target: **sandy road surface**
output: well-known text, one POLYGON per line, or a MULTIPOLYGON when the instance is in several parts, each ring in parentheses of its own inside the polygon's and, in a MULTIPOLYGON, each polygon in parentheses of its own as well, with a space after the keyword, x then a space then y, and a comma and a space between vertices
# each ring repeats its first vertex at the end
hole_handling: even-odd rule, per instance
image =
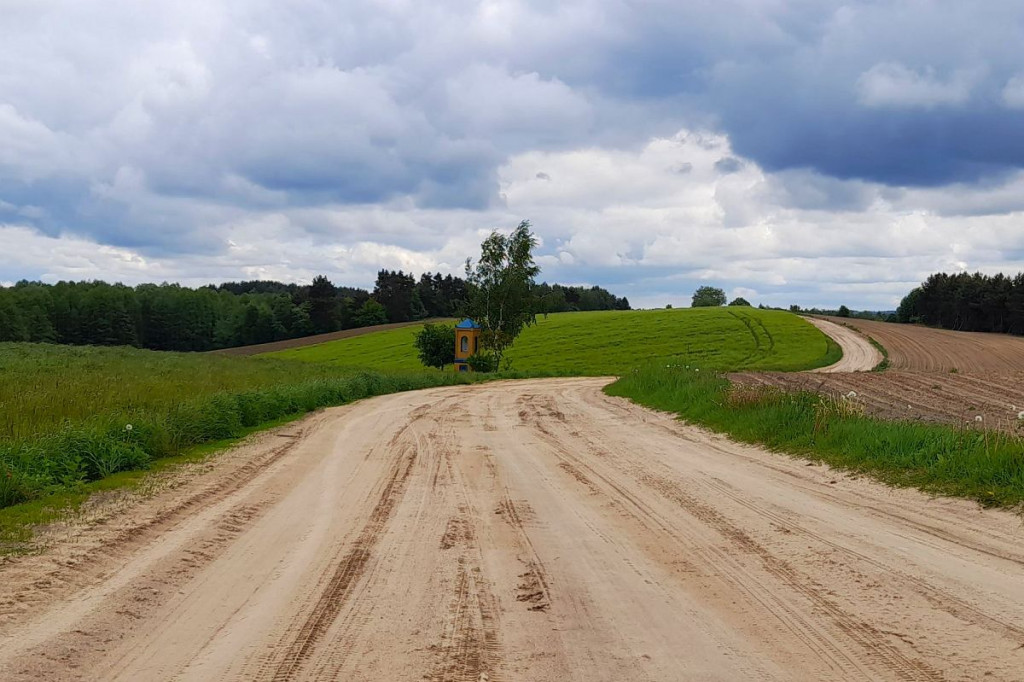
POLYGON ((854 330, 839 324, 819 318, 808 317, 804 318, 834 340, 841 348, 843 352, 842 358, 832 365, 810 371, 817 373, 842 373, 870 371, 884 359, 881 352, 874 347, 866 337, 854 330))
POLYGON ((1024 669, 1024 529, 1018 516, 881 486, 726 441, 601 393, 602 379, 563 379, 457 387, 383 397, 316 415, 215 460, 210 469, 57 544, 51 552, 0 566, 0 679, 6 680, 504 680, 1020 680, 1024 669))

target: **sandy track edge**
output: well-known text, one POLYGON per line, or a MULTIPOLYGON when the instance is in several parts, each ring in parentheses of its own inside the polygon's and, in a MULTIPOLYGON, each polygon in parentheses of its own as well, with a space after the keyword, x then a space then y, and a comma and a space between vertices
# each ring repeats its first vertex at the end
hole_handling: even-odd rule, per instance
POLYGON ((873 346, 867 337, 852 329, 823 319, 808 317, 806 320, 835 341, 842 350, 843 356, 839 361, 829 366, 815 369, 810 371, 816 373, 830 373, 863 372, 872 371, 883 359, 881 352, 873 346))

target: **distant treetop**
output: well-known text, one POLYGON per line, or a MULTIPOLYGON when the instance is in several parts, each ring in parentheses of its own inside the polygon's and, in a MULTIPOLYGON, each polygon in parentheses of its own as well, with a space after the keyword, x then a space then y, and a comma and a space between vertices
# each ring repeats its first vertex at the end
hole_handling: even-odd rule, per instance
POLYGON ((720 288, 708 286, 702 286, 697 289, 693 295, 691 307, 716 307, 725 305, 727 300, 724 291, 720 288))

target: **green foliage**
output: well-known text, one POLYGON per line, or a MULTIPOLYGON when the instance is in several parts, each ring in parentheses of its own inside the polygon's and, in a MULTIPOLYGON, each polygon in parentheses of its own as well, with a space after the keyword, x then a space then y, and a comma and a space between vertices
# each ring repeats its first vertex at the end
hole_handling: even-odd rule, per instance
POLYGON ((481 256, 474 266, 471 260, 466 261, 466 273, 469 286, 469 297, 466 307, 466 314, 482 326, 481 339, 483 346, 493 353, 499 366, 505 353, 525 327, 535 323, 537 305, 534 299, 534 279, 541 270, 535 264, 532 252, 537 242, 530 230, 530 221, 522 221, 509 236, 494 230, 481 245, 481 256))
POLYGON ((314 278, 307 293, 306 304, 313 334, 330 332, 339 329, 341 325, 341 312, 338 306, 336 286, 325 276, 319 275, 314 278))
POLYGON ((19 281, 14 287, 0 287, 0 341, 50 342, 71 345, 129 345, 157 350, 200 351, 276 341, 319 333, 409 319, 417 319, 461 306, 465 298, 465 282, 456 278, 425 274, 418 285, 409 274, 381 272, 383 280, 400 279, 404 288, 398 297, 394 289, 381 288, 380 296, 387 296, 390 309, 369 301, 368 291, 336 286, 324 276, 317 276, 308 287, 263 281, 234 283, 192 289, 175 284, 143 284, 133 288, 101 282, 61 282, 55 285, 19 281), (429 308, 422 303, 421 289, 431 299, 429 308))
POLYGON ((354 327, 363 327, 384 324, 388 322, 387 312, 384 306, 372 298, 368 298, 363 304, 354 317, 354 327))
MULTIPOLYGON (((176 400, 147 408, 121 412, 108 404, 105 411, 94 405, 94 416, 76 421, 64 419, 58 405, 51 405, 53 414, 43 422, 59 426, 18 438, 0 439, 0 506, 6 506, 102 479, 118 472, 144 469, 157 459, 177 455, 191 446, 235 437, 258 425, 285 417, 376 395, 474 381, 473 375, 433 372, 390 374, 375 372, 339 373, 312 379, 301 365, 292 368, 291 378, 279 378, 277 383, 249 389, 203 394, 198 390, 203 378, 190 373, 197 396, 178 395, 176 400)), ((248 359, 237 361, 258 371, 262 361, 248 359)), ((68 386, 74 390, 75 378, 67 375, 68 386)), ((182 384, 190 378, 181 377, 182 384)))
MULTIPOLYGON (((337 286, 320 274, 307 286, 269 281, 235 282, 192 289, 176 284, 143 284, 133 288, 101 282, 61 282, 55 285, 23 281, 12 287, 0 287, 0 342, 30 342, 75 345, 125 345, 171 351, 203 351, 276 341, 351 328, 420 319, 452 317, 464 309, 468 295, 467 282, 451 275, 424 273, 417 282, 410 273, 380 270, 372 299, 366 290, 337 286)), ((532 294, 540 303, 536 311, 546 313, 574 310, 629 309, 629 303, 598 287, 567 287, 546 284, 534 285, 532 294)))
POLYGON ((922 285, 912 290, 902 301, 894 317, 901 322, 918 322, 941 328, 968 331, 991 332, 1024 335, 1024 272, 1014 276, 959 272, 954 274, 940 273, 931 275, 922 285))
POLYGON ((985 504, 1020 505, 1024 500, 1024 459, 1020 454, 1024 445, 1019 438, 991 432, 918 423, 884 421, 865 417, 856 403, 809 393, 788 393, 772 388, 733 387, 717 373, 678 366, 667 367, 653 364, 626 375, 607 389, 608 394, 626 397, 646 406, 677 413, 681 418, 710 428, 742 442, 759 444, 782 452, 873 475, 891 484, 918 487, 932 492, 973 498, 985 504))
POLYGON ((441 369, 453 362, 456 336, 454 327, 441 324, 425 324, 420 331, 415 333, 414 342, 421 363, 426 366, 441 369))
MULTIPOLYGON (((836 344, 802 318, 783 311, 723 307, 673 310, 633 311, 603 311, 553 314, 525 330, 507 356, 517 368, 536 372, 565 375, 602 375, 623 374, 651 359, 694 364, 726 370, 751 369, 794 371, 831 364, 842 355, 836 344)), ((264 355, 351 368, 372 368, 392 370, 414 370, 420 366, 412 343, 418 327, 408 327, 264 355)))
POLYGON ((744 297, 738 297, 728 303, 729 306, 750 307, 752 306, 744 297))
POLYGON ((609 310, 630 310, 630 305, 626 297, 618 298, 602 287, 565 286, 557 284, 550 285, 545 282, 534 287, 533 295, 537 304, 537 312, 545 315, 558 312, 609 310))
POLYGON ((922 295, 922 291, 921 287, 916 287, 909 292, 902 300, 896 311, 896 318, 898 322, 905 323, 916 323, 920 321, 920 314, 918 308, 919 304, 919 300, 922 295))
POLYGON ((850 309, 846 305, 841 305, 836 313, 838 317, 850 317, 851 313, 850 309))
POLYGON ((223 392, 247 391, 323 378, 344 377, 352 372, 336 368, 262 358, 254 359, 227 357, 221 355, 159 352, 128 348, 117 348, 0 343, 0 440, 28 438, 58 429, 66 422, 78 423, 98 414, 116 415, 123 427, 138 412, 163 411, 177 404, 223 392))
POLYGON ((724 291, 720 288, 708 286, 701 286, 694 292, 692 300, 691 307, 713 307, 724 306, 727 300, 724 291))
POLYGON ((499 367, 498 359, 492 354, 484 352, 485 353, 475 353, 466 358, 466 362, 474 372, 483 373, 491 373, 497 371, 499 367))
POLYGON ((386 320, 392 322, 404 322, 414 319, 420 319, 426 315, 421 298, 417 295, 416 288, 417 282, 412 274, 407 274, 401 271, 394 272, 382 269, 378 273, 373 298, 382 305, 386 312, 386 320))
POLYGON ((939 272, 930 276, 922 285, 911 290, 900 303, 894 316, 898 323, 922 323, 930 326, 969 332, 991 332, 1024 335, 1024 271, 1015 275, 960 272, 950 274, 939 272))

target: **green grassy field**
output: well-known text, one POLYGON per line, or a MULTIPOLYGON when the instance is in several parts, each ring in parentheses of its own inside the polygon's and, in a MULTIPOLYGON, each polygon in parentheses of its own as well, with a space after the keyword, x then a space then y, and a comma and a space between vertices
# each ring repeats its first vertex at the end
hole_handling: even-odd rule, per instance
POLYGON ((198 445, 239 436, 253 429, 320 408, 387 393, 468 382, 487 378, 438 371, 388 372, 358 370, 270 359, 233 358, 207 354, 167 353, 126 348, 100 348, 0 343, 0 507, 52 497, 58 505, 78 496, 87 486, 119 472, 147 469, 154 461, 177 456, 198 445))
MULTIPOLYGON (((618 375, 652 360, 696 365, 711 369, 729 370, 750 369, 792 371, 824 366, 838 360, 841 352, 830 339, 800 317, 787 312, 737 307, 644 311, 608 311, 553 314, 525 330, 507 355, 515 370, 560 375, 618 375)), ((278 352, 263 356, 350 368, 406 370, 421 368, 411 341, 420 327, 410 327, 278 352)))
POLYGON ((50 431, 63 424, 77 422, 99 414, 129 417, 138 412, 160 411, 177 404, 224 392, 235 392, 299 383, 315 379, 338 378, 351 373, 338 368, 269 360, 251 360, 208 354, 158 352, 124 347, 83 347, 36 344, 0 343, 0 439, 21 439, 50 431))

